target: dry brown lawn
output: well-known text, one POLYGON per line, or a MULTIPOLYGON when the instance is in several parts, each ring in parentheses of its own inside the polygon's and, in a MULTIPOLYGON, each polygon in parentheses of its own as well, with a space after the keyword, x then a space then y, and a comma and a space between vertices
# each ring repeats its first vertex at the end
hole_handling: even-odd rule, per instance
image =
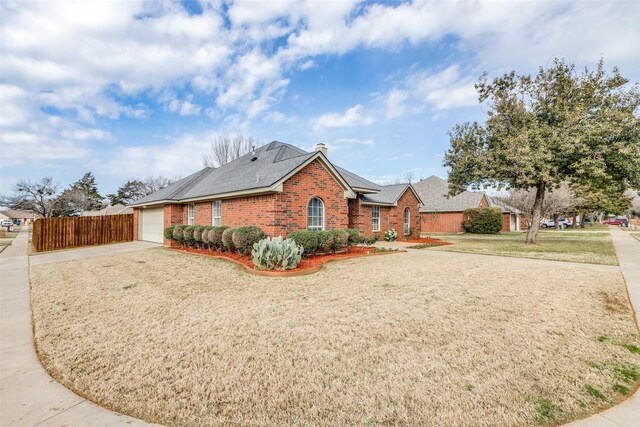
POLYGON ((577 267, 561 263, 438 252, 418 251, 335 262, 316 274, 294 278, 268 278, 249 275, 224 261, 159 249, 148 250, 31 267, 32 300, 37 348, 44 366, 57 380, 99 404, 144 419, 170 425, 422 425, 427 426, 518 425, 553 424, 583 416, 614 404, 635 387, 640 369, 638 338, 621 275, 607 267, 577 267))

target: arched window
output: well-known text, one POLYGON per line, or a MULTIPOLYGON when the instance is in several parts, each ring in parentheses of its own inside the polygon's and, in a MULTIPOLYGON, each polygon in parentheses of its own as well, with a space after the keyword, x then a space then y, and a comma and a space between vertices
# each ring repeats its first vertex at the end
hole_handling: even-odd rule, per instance
POLYGON ((324 205, 321 199, 314 197, 309 201, 308 208, 308 230, 324 230, 324 205))
POLYGON ((410 210, 408 207, 404 209, 404 235, 408 235, 411 233, 410 226, 410 210))

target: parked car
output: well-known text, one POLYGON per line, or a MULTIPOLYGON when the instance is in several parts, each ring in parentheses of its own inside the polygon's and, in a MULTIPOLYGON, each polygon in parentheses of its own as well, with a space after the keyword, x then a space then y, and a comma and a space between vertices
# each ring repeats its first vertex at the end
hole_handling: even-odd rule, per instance
POLYGON ((612 218, 605 221, 603 223, 608 225, 612 225, 623 226, 621 225, 627 226, 629 220, 625 217, 619 217, 617 218, 612 218))
MULTIPOLYGON (((572 225, 572 220, 568 218, 559 218, 558 221, 559 227, 562 229, 569 227, 572 225)), ((552 220, 546 220, 542 222, 541 226, 544 228, 555 228, 555 221, 551 219, 552 220)))
POLYGON ((1 227, 9 227, 13 226, 13 224, 12 220, 8 219, 3 219, 1 222, 1 227))

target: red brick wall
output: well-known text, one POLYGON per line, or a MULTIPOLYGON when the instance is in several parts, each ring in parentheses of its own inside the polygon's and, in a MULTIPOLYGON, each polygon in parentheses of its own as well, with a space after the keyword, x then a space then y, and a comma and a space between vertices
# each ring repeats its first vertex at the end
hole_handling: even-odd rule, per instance
POLYGON ((222 200, 221 204, 222 214, 222 224, 226 226, 235 227, 254 225, 261 228, 266 234, 272 236, 279 235, 279 230, 275 224, 274 200, 278 195, 270 194, 271 195, 252 196, 226 200, 222 200))
POLYGON ((440 212, 435 215, 431 213, 420 213, 421 221, 421 229, 423 233, 456 233, 464 231, 462 227, 463 217, 463 212, 440 212))
POLYGON ((348 227, 349 220, 348 213, 348 200, 344 196, 344 190, 319 161, 315 160, 293 176, 284 182, 282 193, 277 195, 274 201, 275 213, 275 225, 283 235, 291 231, 306 229, 308 225, 308 204, 311 198, 318 197, 323 201, 324 209, 325 230, 338 229, 344 229, 348 227))
POLYGON ((408 190, 399 198, 397 206, 392 207, 386 206, 380 206, 380 232, 374 232, 372 225, 372 205, 363 205, 361 199, 349 200, 349 228, 358 228, 364 235, 371 236, 378 233, 382 237, 386 231, 395 228, 400 239, 405 238, 416 238, 420 236, 421 225, 418 201, 412 191, 408 190), (410 210, 410 216, 411 236, 403 236, 404 210, 407 206, 410 210))
POLYGON ((195 207, 194 211, 195 217, 195 225, 210 226, 212 225, 212 202, 210 201, 195 203, 195 207))
POLYGON ((507 232, 511 231, 510 228, 510 213, 506 212, 504 212, 502 213, 503 221, 503 226, 501 230, 503 232, 507 232))
MULTIPOLYGON (((186 211, 186 205, 176 204, 165 204, 164 207, 164 228, 166 228, 175 225, 182 224, 186 223, 185 219, 186 211)), ((174 247, 181 246, 176 242, 168 239, 164 239, 164 246, 169 247, 174 247)))
POLYGON ((417 238, 420 236, 421 224, 418 201, 413 192, 407 189, 403 195, 399 199, 396 207, 389 208, 389 220, 390 228, 395 228, 398 233, 398 239, 409 238, 417 238), (410 220, 411 234, 407 236, 404 236, 404 212, 405 208, 409 208, 410 212, 410 220))

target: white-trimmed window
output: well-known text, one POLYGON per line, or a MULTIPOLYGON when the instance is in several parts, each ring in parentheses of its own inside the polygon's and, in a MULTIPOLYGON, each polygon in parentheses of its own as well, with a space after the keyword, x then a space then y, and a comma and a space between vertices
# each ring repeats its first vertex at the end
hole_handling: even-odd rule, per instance
POLYGON ((410 210, 407 206, 404 210, 404 216, 403 214, 404 220, 404 235, 409 235, 410 233, 410 210))
POLYGON ((221 226, 222 224, 222 218, 221 201, 218 200, 213 202, 212 224, 214 226, 221 226))
POLYGON ((195 225, 195 204, 191 203, 192 204, 188 204, 188 216, 187 221, 188 219, 188 225, 195 225))
POLYGON ((377 232, 381 231, 380 230, 380 207, 378 206, 372 206, 372 231, 377 232))
POLYGON ((324 205, 321 199, 314 197, 309 201, 308 208, 308 230, 324 230, 324 205))

